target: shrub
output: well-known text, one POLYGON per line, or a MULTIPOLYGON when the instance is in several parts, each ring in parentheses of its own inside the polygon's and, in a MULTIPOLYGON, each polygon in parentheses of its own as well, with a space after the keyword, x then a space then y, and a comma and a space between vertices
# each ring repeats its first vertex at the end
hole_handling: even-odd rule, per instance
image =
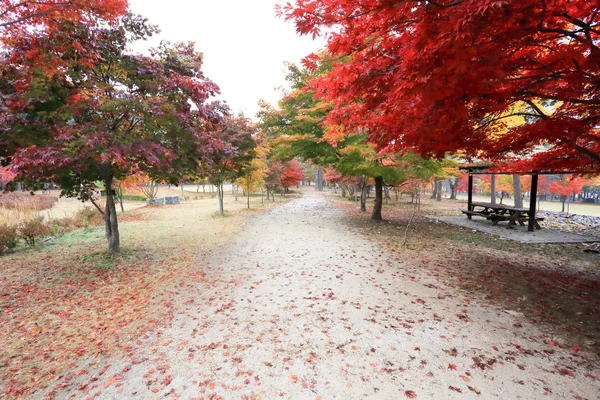
POLYGON ((142 201, 146 201, 146 197, 141 195, 129 195, 125 194, 121 196, 123 200, 142 201))
POLYGON ((52 231, 52 234, 56 236, 61 236, 73 230, 77 227, 77 222, 72 218, 67 217, 62 219, 55 219, 50 222, 50 226, 52 231))
POLYGON ((81 227, 88 228, 91 226, 99 226, 103 224, 102 216, 97 210, 90 207, 85 207, 76 213, 75 217, 76 225, 81 227))
POLYGON ((44 223, 44 219, 41 215, 21 224, 18 229, 19 235, 25 241, 28 246, 35 247, 35 239, 41 237, 48 235, 51 231, 50 227, 44 223))
POLYGON ((11 250, 16 247, 18 242, 17 227, 9 225, 0 225, 0 254, 7 250, 11 250))

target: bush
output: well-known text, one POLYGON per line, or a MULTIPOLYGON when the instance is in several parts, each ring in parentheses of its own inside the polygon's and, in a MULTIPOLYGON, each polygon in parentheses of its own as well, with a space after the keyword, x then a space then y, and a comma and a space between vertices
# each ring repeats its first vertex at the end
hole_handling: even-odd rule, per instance
POLYGON ((123 200, 142 201, 146 201, 146 197, 141 195, 129 195, 125 194, 121 196, 123 200))
POLYGON ((0 225, 0 254, 7 250, 11 250, 15 248, 18 242, 17 227, 8 225, 0 225))
POLYGON ((76 213, 75 219, 76 225, 80 227, 88 228, 91 226, 99 226, 103 224, 103 219, 101 214, 97 210, 90 207, 85 207, 76 213))
POLYGON ((52 231, 52 234, 56 236, 61 236, 69 232, 74 230, 77 226, 77 222, 72 218, 67 217, 62 219, 55 219, 50 222, 50 226, 52 231))
POLYGON ((36 238, 47 236, 51 231, 50 227, 44 223, 44 219, 41 215, 21 224, 18 230, 19 236, 25 241, 28 246, 34 247, 36 238))

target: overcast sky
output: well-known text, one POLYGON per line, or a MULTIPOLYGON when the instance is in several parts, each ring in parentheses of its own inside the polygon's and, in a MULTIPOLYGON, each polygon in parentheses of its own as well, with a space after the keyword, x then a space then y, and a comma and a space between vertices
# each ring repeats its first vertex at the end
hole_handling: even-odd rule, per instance
POLYGON ((130 7, 132 12, 146 16, 151 22, 160 26, 161 30, 160 36, 150 42, 154 47, 160 40, 177 41, 196 41, 196 49, 204 54, 204 71, 206 76, 214 81, 220 86, 222 94, 221 98, 229 103, 234 112, 243 111, 246 116, 254 117, 258 108, 255 104, 262 98, 274 105, 281 96, 280 88, 285 85, 283 61, 299 63, 302 58, 323 46, 324 41, 312 41, 311 37, 301 37, 296 34, 294 24, 275 17, 274 4, 286 2, 283 0, 130 0, 130 7))

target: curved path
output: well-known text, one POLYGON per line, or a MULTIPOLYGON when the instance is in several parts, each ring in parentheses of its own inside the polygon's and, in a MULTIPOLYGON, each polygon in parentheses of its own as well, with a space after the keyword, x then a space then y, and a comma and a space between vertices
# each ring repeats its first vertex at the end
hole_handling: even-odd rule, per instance
MULTIPOLYGON (((541 335, 515 313, 509 313, 444 288, 444 284, 426 271, 397 258, 344 224, 344 212, 332 206, 319 194, 309 193, 265 214, 252 217, 244 231, 207 266, 207 281, 192 293, 171 327, 157 335, 140 339, 132 350, 133 357, 113 361, 107 372, 94 378, 86 390, 100 398, 120 398, 329 399, 399 399, 416 396, 420 399, 478 399, 597 398, 600 388, 591 371, 584 371, 578 364, 585 365, 579 354, 545 344, 535 337, 541 335)), ((81 398, 82 391, 73 390, 56 396, 81 398)))

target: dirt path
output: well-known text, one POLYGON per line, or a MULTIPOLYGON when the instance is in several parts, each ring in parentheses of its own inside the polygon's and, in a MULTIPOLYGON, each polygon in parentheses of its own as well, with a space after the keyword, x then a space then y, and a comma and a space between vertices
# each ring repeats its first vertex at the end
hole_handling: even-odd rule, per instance
POLYGON ((186 303, 168 330, 143 338, 132 345, 130 354, 122 360, 90 361, 80 375, 73 376, 70 386, 57 392, 57 397, 139 398, 310 399, 401 399, 415 395, 420 399, 478 398, 482 399, 597 398, 600 388, 596 371, 585 369, 584 355, 569 349, 561 349, 538 338, 543 335, 517 314, 488 306, 481 300, 467 298, 444 287, 443 282, 385 252, 343 223, 344 212, 331 206, 319 194, 307 193, 301 198, 253 218, 232 245, 222 249, 207 266, 207 280, 193 293, 185 294, 186 303))

